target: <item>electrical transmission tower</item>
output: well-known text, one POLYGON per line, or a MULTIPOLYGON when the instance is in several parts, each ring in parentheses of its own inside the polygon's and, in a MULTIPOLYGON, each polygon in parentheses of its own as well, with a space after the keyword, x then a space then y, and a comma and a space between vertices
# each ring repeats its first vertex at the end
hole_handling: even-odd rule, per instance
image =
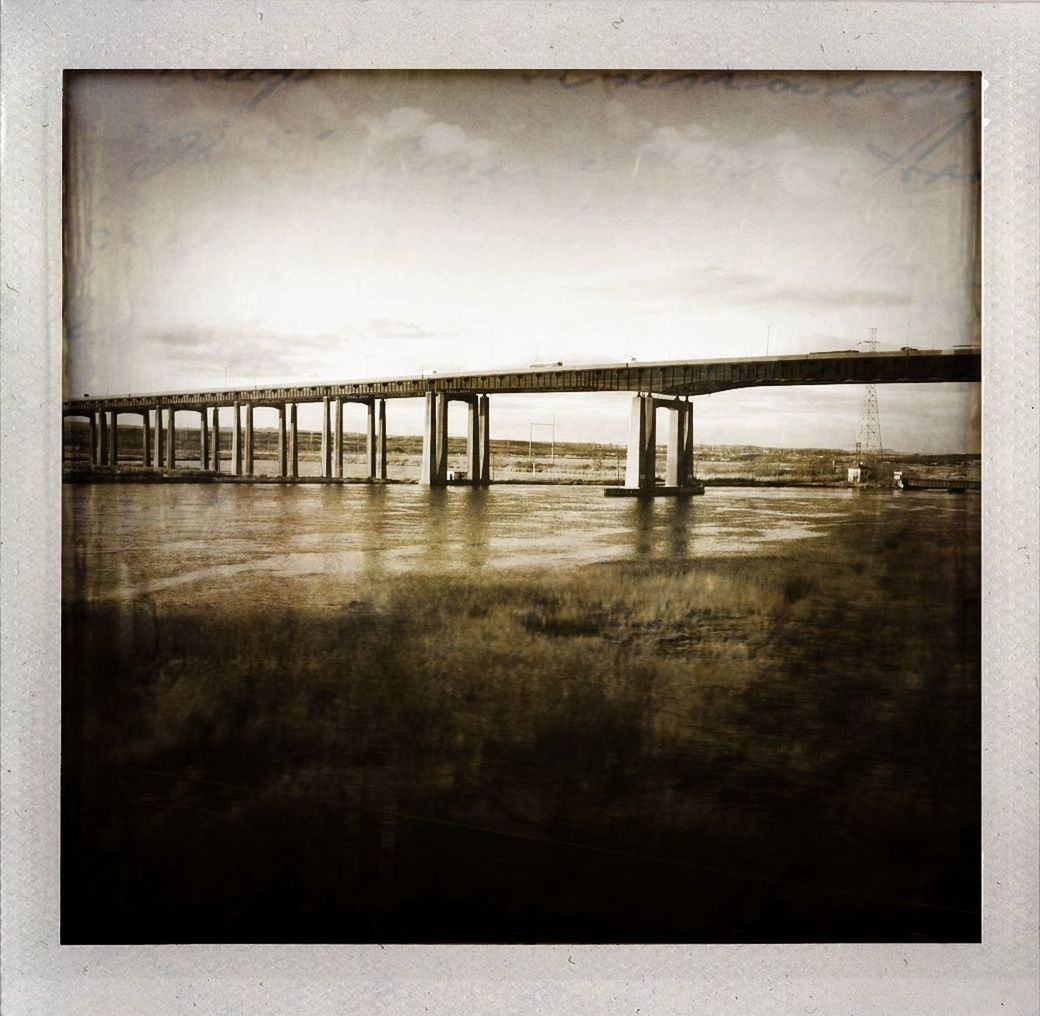
MULTIPOLYGON (((861 452, 864 459, 872 460, 876 463, 880 463, 883 458, 883 446, 881 434, 880 419, 876 384, 869 384, 866 389, 863 414, 861 452)), ((869 331, 869 338, 865 343, 871 352, 876 352, 878 344, 876 328, 872 327, 869 331)))

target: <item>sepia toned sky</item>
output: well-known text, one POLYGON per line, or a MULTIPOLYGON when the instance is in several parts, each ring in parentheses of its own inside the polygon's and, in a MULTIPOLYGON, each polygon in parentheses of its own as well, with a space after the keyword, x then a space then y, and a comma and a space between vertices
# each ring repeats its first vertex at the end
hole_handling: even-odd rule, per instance
MULTIPOLYGON (((67 390, 100 394, 392 376, 563 360, 569 363, 759 355, 853 348, 875 327, 881 348, 947 348, 977 340, 978 93, 974 76, 939 75, 443 72, 77 73, 67 81, 67 390)), ((730 392, 696 400, 697 442, 853 447, 862 422, 862 387, 730 392)), ((971 385, 880 387, 882 435, 890 448, 937 452, 977 450, 971 385)), ((493 437, 528 438, 532 424, 555 419, 559 439, 625 441, 628 395, 496 396, 492 406, 493 437)), ((388 411, 390 433, 419 433, 419 402, 391 402, 388 411)))

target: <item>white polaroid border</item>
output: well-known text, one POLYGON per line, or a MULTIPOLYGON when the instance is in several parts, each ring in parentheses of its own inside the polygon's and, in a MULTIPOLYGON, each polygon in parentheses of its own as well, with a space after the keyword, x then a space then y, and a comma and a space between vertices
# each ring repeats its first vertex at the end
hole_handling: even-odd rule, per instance
POLYGON ((1013 3, 641 2, 637 0, 514 0, 407 2, 312 0, 83 0, 4 0, 0 111, 2 138, 2 426, 0 430, 2 573, 2 989, 4 1014, 90 1014, 454 1012, 796 1013, 1023 1014, 1036 1012, 1038 923, 1037 644, 1038 608, 1038 143, 1040 6, 1013 3), (973 70, 984 74, 984 709, 984 939, 982 945, 284 947, 262 946, 60 946, 58 939, 59 807, 59 644, 62 343, 61 178, 63 68, 600 68, 973 70))

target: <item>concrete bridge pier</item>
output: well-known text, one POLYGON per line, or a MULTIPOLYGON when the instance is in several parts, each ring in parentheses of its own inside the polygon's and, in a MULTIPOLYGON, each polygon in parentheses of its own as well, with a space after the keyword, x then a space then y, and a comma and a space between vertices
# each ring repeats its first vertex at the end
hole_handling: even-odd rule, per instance
POLYGON ((200 416, 200 469, 205 470, 209 467, 209 438, 208 415, 208 408, 203 408, 199 410, 200 416))
POLYGON ((656 426, 655 403, 652 395, 637 394, 633 399, 631 407, 629 442, 626 463, 625 482, 624 486, 629 489, 647 489, 655 487, 656 463, 656 426))
POLYGON ((343 430, 344 401, 342 397, 336 397, 334 407, 332 465, 332 475, 337 478, 342 478, 344 474, 344 453, 343 430))
POLYGON ((298 437, 297 405, 294 401, 288 405, 289 420, 288 424, 289 428, 288 436, 289 448, 288 458, 289 474, 292 479, 298 478, 299 472, 298 437))
POLYGON ((100 411, 98 415, 100 433, 97 451, 97 465, 104 466, 108 464, 108 414, 104 411, 100 411))
POLYGON ((634 397, 632 405, 629 442, 624 488, 628 490, 651 491, 656 490, 656 413, 659 408, 669 411, 666 472, 664 493, 675 493, 690 487, 694 480, 693 457, 693 403, 687 399, 660 399, 641 394, 634 397))
POLYGON ((154 425, 152 435, 152 461, 154 468, 161 469, 163 465, 163 410, 157 406, 153 409, 154 415, 154 425))
POLYGON ((386 399, 378 399, 378 418, 377 422, 378 432, 378 447, 376 459, 376 479, 387 480, 387 443, 386 420, 386 399))
POLYGON ((171 407, 167 411, 166 461, 167 468, 172 469, 176 468, 176 425, 175 420, 176 412, 175 408, 171 407))
POLYGON ((368 469, 368 476, 370 480, 375 479, 377 474, 377 442, 376 419, 376 403, 374 399, 366 402, 367 414, 366 453, 368 469))
POLYGON ((681 402, 669 413, 669 429, 667 449, 666 486, 675 487, 685 487, 692 476, 688 454, 689 402, 681 402))
POLYGON ((278 448, 279 474, 282 478, 286 478, 288 474, 288 455, 286 425, 286 405, 283 403, 278 406, 278 448))
POLYGON ((114 410, 110 411, 109 450, 109 464, 114 467, 118 467, 118 412, 114 410))
POLYGON ((242 434, 240 404, 237 400, 233 404, 232 456, 232 469, 233 475, 242 476, 242 434))
POLYGON ((253 402, 246 402, 245 408, 244 473, 248 476, 254 475, 254 406, 253 402))
POLYGON ((330 403, 329 397, 325 396, 322 400, 321 460, 321 477, 328 478, 331 474, 331 452, 330 403))
POLYGON ((481 486, 488 486, 490 482, 490 401, 488 394, 478 396, 478 416, 480 453, 479 460, 479 482, 481 486))
MULTIPOLYGON (((487 395, 460 395, 452 396, 445 392, 440 393, 428 392, 426 396, 425 419, 420 478, 420 483, 429 486, 447 485, 448 465, 448 407, 452 398, 467 403, 467 467, 472 485, 488 485, 490 478, 489 422, 489 399, 487 395)), ((385 458, 385 443, 383 453, 385 458)))
POLYGON ((435 476, 437 485, 445 485, 447 481, 448 439, 448 412, 449 400, 446 393, 441 393, 437 396, 436 403, 435 476))
POLYGON ((102 443, 103 443, 101 464, 107 467, 112 465, 112 444, 113 440, 112 425, 112 415, 110 411, 106 411, 101 414, 102 424, 102 443))
POLYGON ((437 485, 437 457, 436 453, 437 433, 437 395, 433 392, 427 392, 425 396, 423 441, 420 468, 420 485, 431 486, 437 485))
POLYGON ((149 467, 151 463, 151 446, 150 423, 150 410, 145 410, 140 413, 142 420, 142 455, 141 462, 144 467, 149 467))
POLYGON ((475 486, 481 484, 481 432, 479 411, 480 403, 480 396, 475 396, 467 400, 467 468, 470 483, 475 486))
POLYGON ((91 467, 96 467, 99 463, 98 453, 99 449, 97 413, 92 412, 88 416, 89 450, 89 460, 91 467))
POLYGON ((220 472, 221 466, 221 453, 220 414, 219 407, 215 406, 213 408, 212 433, 212 469, 216 472, 220 472))
POLYGON ((695 479, 693 426, 694 422, 694 411, 692 399, 688 398, 684 404, 685 422, 683 432, 683 440, 681 452, 681 467, 683 471, 684 483, 690 483, 695 479))

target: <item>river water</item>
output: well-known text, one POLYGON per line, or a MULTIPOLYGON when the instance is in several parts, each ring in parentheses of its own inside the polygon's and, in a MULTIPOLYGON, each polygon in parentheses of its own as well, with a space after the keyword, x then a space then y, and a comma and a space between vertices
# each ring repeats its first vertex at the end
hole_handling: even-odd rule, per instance
POLYGON ((284 577, 297 595, 312 581, 371 581, 387 575, 461 573, 474 569, 557 569, 580 564, 625 559, 687 559, 703 556, 752 554, 818 538, 841 526, 893 523, 911 514, 926 512, 938 526, 967 533, 978 526, 978 497, 944 494, 760 488, 716 488, 696 499, 606 499, 599 487, 502 485, 488 489, 454 488, 433 490, 412 485, 101 484, 64 486, 63 596, 67 600, 130 600, 141 597, 189 594, 194 588, 247 590, 251 576, 284 577))

